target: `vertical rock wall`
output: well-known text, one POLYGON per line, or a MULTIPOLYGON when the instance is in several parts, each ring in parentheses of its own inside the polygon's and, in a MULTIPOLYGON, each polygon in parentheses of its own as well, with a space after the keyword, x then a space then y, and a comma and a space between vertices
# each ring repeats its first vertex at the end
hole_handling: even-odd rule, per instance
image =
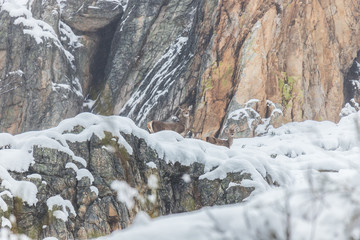
POLYGON ((92 87, 96 70, 92 65, 99 49, 101 51, 104 47, 99 45, 104 37, 103 32, 121 16, 126 2, 102 1, 42 1, 38 0, 26 1, 5 0, 0 2, 0 89, 0 129, 5 132, 16 133, 37 129, 42 129, 54 126, 64 119, 75 116, 83 110, 83 102, 92 87))
MULTIPOLYGON (((64 48, 57 35, 64 28, 56 28, 57 32, 53 28, 61 25, 58 15, 50 9, 46 9, 46 3, 42 10, 33 14, 23 6, 3 5, 0 14, 0 50, 2 58, 0 62, 0 122, 1 130, 13 133, 21 132, 27 130, 42 128, 53 126, 65 117, 73 116, 78 113, 82 103, 82 93, 80 84, 76 76, 71 53, 64 48), (36 17, 48 19, 47 23, 35 20, 36 17), (18 11, 24 11, 24 15, 16 13, 16 7, 22 7, 18 11)), ((38 5, 37 1, 33 1, 33 6, 38 5)))
POLYGON ((282 122, 300 121, 308 119, 337 121, 340 110, 344 103, 343 94, 344 76, 351 66, 360 47, 359 28, 359 7, 353 1, 268 1, 264 0, 254 1, 198 1, 189 2, 159 1, 144 4, 140 2, 130 3, 115 36, 107 69, 106 85, 99 102, 97 110, 102 113, 128 115, 144 128, 147 121, 153 119, 165 119, 175 112, 178 105, 184 103, 196 105, 193 121, 193 130, 203 136, 219 134, 229 114, 243 107, 251 98, 260 100, 255 109, 264 118, 269 111, 267 99, 280 106, 283 111, 282 122))
POLYGON ((260 100, 254 107, 260 118, 269 117, 269 100, 281 109, 283 114, 279 122, 300 121, 308 119, 337 121, 339 112, 345 101, 352 98, 355 85, 349 84, 344 91, 344 84, 354 71, 350 70, 360 48, 359 28, 360 8, 354 1, 264 0, 249 1, 221 0, 187 0, 183 1, 165 0, 137 1, 133 0, 103 1, 30 1, 20 6, 25 14, 11 13, 10 6, 16 0, 3 0, 0 15, 1 20, 0 49, 0 86, 1 90, 0 125, 3 131, 16 132, 53 126, 62 119, 75 115, 83 110, 83 99, 90 98, 97 101, 92 111, 102 114, 118 114, 132 118, 138 125, 145 127, 147 121, 154 119, 168 119, 182 103, 195 105, 192 121, 192 130, 200 136, 219 135, 228 122, 229 115, 244 107, 250 99, 260 100), (43 35, 38 36, 29 33, 35 29, 28 24, 35 21, 43 35), (344 97, 345 92, 350 92, 349 97, 344 97))
POLYGON ((242 107, 251 99, 259 99, 260 103, 256 109, 262 117, 266 116, 267 108, 266 99, 282 105, 283 115, 283 121, 300 121, 308 119, 337 121, 339 113, 343 103, 343 90, 344 74, 351 66, 359 48, 359 6, 350 1, 277 1, 222 1, 219 7, 219 22, 211 51, 214 57, 201 76, 204 92, 202 96, 205 104, 198 104, 198 110, 195 119, 195 126, 205 134, 215 135, 224 122, 224 117, 233 111, 242 107), (218 109, 215 114, 213 109, 218 109))

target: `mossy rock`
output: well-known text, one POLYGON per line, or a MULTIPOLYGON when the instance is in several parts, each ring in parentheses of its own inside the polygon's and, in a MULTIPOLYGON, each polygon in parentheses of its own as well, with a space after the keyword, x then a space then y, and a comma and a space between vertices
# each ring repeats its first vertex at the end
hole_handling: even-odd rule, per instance
POLYGON ((293 105, 289 103, 291 103, 293 99, 298 98, 295 90, 296 80, 299 78, 295 76, 287 76, 289 75, 285 72, 282 72, 280 77, 278 79, 278 87, 281 94, 282 104, 282 106, 286 109, 292 106, 293 105))
MULTIPOLYGON (((97 100, 94 108, 95 112, 99 114, 108 116, 113 114, 113 110, 112 95, 108 85, 106 85, 98 100, 97 100)), ((97 97, 98 96, 94 97, 97 98, 97 97)), ((93 95, 92 93, 91 95, 93 95)))

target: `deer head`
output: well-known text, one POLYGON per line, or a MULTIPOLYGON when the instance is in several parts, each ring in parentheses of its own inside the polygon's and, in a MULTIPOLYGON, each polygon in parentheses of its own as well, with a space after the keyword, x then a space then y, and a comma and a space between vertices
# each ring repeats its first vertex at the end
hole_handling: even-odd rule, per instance
POLYGON ((191 105, 188 107, 179 107, 180 111, 180 114, 179 119, 182 118, 189 118, 190 116, 190 111, 191 111, 193 106, 191 105))
POLYGON ((239 130, 239 127, 233 124, 234 125, 232 125, 224 131, 225 133, 228 137, 228 138, 232 137, 230 138, 234 138, 237 132, 239 132, 240 128, 239 130))
POLYGON ((222 146, 226 146, 226 147, 230 148, 233 142, 235 135, 239 130, 238 126, 234 125, 231 125, 229 128, 225 129, 225 133, 228 137, 228 139, 227 140, 223 140, 218 138, 212 137, 208 137, 207 136, 206 141, 211 143, 214 144, 222 146))
POLYGON ((150 133, 152 133, 164 130, 170 130, 175 131, 184 136, 185 136, 189 129, 190 117, 190 111, 192 110, 192 106, 188 106, 190 107, 179 107, 180 111, 179 120, 179 122, 172 122, 156 121, 152 121, 147 124, 150 133))

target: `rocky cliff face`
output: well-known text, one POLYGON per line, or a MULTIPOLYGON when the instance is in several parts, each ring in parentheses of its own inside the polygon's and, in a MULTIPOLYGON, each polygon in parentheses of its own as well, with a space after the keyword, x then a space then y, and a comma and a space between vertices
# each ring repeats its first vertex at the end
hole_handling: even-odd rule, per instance
MULTIPOLYGON (((347 83, 347 75, 359 49, 359 7, 349 0, 341 3, 329 1, 192 1, 191 4, 168 1, 159 4, 148 18, 138 18, 139 6, 135 5, 128 10, 129 16, 117 32, 108 64, 109 74, 105 76, 106 86, 99 103, 112 113, 129 116, 142 126, 152 118, 166 119, 176 106, 182 103, 192 104, 196 106, 193 122, 193 130, 203 136, 219 134, 221 129, 227 126, 229 117, 236 111, 245 108, 248 101, 254 99, 260 100, 253 109, 263 118, 269 118, 272 112, 267 99, 282 109, 283 117, 277 122, 300 121, 308 119, 337 121, 339 112, 344 102, 344 87, 347 83), (134 43, 131 53, 124 49, 134 43), (141 38, 143 31, 149 32, 145 38, 141 38)), ((243 135, 250 136, 254 134, 250 125, 243 135)), ((346 98, 351 99, 353 94, 349 94, 346 98)))
POLYGON ((123 13, 123 3, 111 1, 42 1, 36 0, 32 1, 1 1, 0 53, 0 97, 1 101, 0 118, 1 131, 16 133, 28 130, 41 129, 56 125, 65 118, 74 116, 82 111, 84 101, 94 78, 100 74, 95 65, 101 65, 104 58, 98 51, 108 52, 109 43, 104 44, 104 40, 111 41, 109 30, 123 13), (74 31, 80 34, 75 36, 74 31))
POLYGON ((97 100, 92 111, 103 114, 118 114, 132 118, 138 125, 145 127, 147 121, 153 119, 168 119, 181 104, 192 104, 195 108, 191 129, 199 136, 218 135, 227 127, 234 112, 245 108, 248 101, 254 99, 260 100, 251 109, 260 115, 252 125, 244 125, 245 114, 236 123, 242 125, 243 132, 238 136, 250 136, 256 134, 255 128, 274 113, 269 100, 283 113, 274 120, 279 123, 309 119, 337 121, 340 110, 346 101, 357 96, 353 77, 357 70, 355 59, 360 49, 359 26, 360 8, 352 1, 335 2, 330 0, 314 1, 231 1, 174 1, 170 0, 134 1, 130 0, 104 1, 37 1, 2 0, 1 5, 0 66, 1 110, 0 125, 2 130, 13 133, 56 125, 62 119, 73 116, 84 110, 83 101, 87 99, 97 100))
MULTIPOLYGON (((107 115, 120 115, 129 117, 140 127, 145 128, 147 121, 154 119, 168 120, 180 105, 194 105, 190 127, 195 137, 202 138, 209 136, 224 136, 223 130, 232 124, 239 127, 238 137, 256 136, 285 122, 309 119, 337 121, 341 107, 352 99, 359 100, 360 7, 355 1, 261 0, 182 0, 0 0, 0 128, 2 132, 17 133, 57 126, 60 121, 86 111, 107 115)), ((150 137, 133 126, 140 134, 122 129, 113 129, 114 122, 87 135, 92 126, 82 122, 77 127, 56 132, 47 131, 39 138, 34 137, 28 145, 23 142, 7 142, 8 135, 3 134, 0 139, 0 157, 18 153, 31 156, 27 167, 0 169, 2 189, 0 197, 1 214, 8 219, 15 215, 14 229, 35 238, 55 235, 61 238, 88 238, 109 233, 114 230, 128 226, 137 211, 143 210, 154 216, 193 210, 204 206, 240 202, 262 183, 263 189, 280 182, 274 170, 260 164, 248 171, 232 163, 245 159, 231 159, 232 151, 205 162, 203 158, 185 162, 194 157, 193 152, 175 155, 172 159, 165 157, 172 154, 146 140, 150 137), (122 179, 138 190, 134 208, 117 201, 110 183, 122 179), (26 201, 20 191, 7 192, 8 186, 29 186, 29 195, 36 197, 26 201), (241 188, 237 183, 244 179, 250 181, 256 174, 258 183, 241 188), (208 172, 217 172, 222 177, 209 177, 208 172), (232 161, 220 162, 224 157, 232 161)), ((191 142, 197 146, 196 153, 210 155, 214 152, 201 143, 191 142)), ((172 145, 184 141, 177 136, 171 136, 172 145)))

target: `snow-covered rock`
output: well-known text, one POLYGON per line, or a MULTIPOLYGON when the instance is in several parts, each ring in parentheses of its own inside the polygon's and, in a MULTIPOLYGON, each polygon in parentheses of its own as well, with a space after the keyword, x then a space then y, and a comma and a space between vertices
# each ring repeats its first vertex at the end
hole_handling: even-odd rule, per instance
POLYGON ((12 213, 17 217, 14 225, 32 237, 86 238, 96 235, 103 235, 128 226, 140 210, 148 212, 152 217, 174 213, 196 210, 204 206, 220 205, 232 203, 238 203, 277 186, 289 184, 293 179, 288 172, 267 153, 259 153, 257 159, 252 158, 253 149, 219 147, 200 140, 184 138, 175 132, 167 131, 151 134, 139 128, 128 118, 116 116, 105 117, 83 112, 74 118, 64 120, 56 127, 41 131, 26 132, 18 135, 0 134, 1 144, 8 147, 0 150, 0 176, 2 180, 0 191, 0 213, 7 217, 12 213), (42 219, 54 219, 43 228, 38 226, 45 224, 42 219))
MULTIPOLYGON (((231 149, 238 154, 242 151, 248 152, 248 156, 252 158, 252 164, 263 154, 271 156, 290 173, 293 178, 293 182, 261 192, 245 203, 226 206, 207 207, 195 212, 162 217, 155 219, 137 223, 122 231, 118 231, 108 236, 98 239, 105 240, 121 239, 134 240, 148 239, 169 240, 177 240, 186 239, 203 240, 243 239, 247 240, 262 239, 335 239, 343 240, 360 238, 360 189, 359 185, 360 177, 360 132, 358 126, 360 119, 360 113, 355 113, 343 118, 339 123, 307 121, 302 123, 290 123, 263 136, 250 139, 236 139, 231 149)), ((231 182, 227 188, 231 189, 239 184, 231 182)), ((242 185, 247 185, 243 180, 242 185)))

